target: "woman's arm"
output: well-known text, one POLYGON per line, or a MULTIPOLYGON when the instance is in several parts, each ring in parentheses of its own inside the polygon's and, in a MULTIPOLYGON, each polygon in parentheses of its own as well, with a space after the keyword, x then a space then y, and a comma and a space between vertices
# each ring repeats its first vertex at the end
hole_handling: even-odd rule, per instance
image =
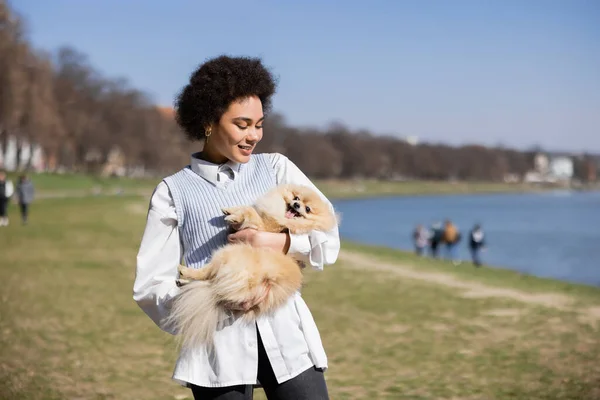
POLYGON ((286 232, 278 233, 259 231, 255 229, 247 228, 228 235, 228 243, 245 243, 249 244, 253 247, 258 247, 269 248, 287 254, 290 248, 291 241, 290 234, 286 232))
POLYGON ((178 269, 181 259, 181 248, 177 223, 177 217, 174 204, 167 185, 162 181, 155 190, 152 196, 147 216, 147 222, 137 257, 136 275, 133 290, 133 298, 139 306, 162 330, 174 334, 170 327, 163 322, 167 316, 170 308, 170 302, 180 291, 175 282, 178 277, 178 269))

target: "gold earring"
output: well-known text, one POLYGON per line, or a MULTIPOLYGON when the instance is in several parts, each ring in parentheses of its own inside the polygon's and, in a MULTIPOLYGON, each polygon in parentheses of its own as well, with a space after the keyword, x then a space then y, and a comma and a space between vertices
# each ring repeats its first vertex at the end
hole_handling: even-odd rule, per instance
POLYGON ((208 128, 205 132, 205 137, 206 143, 208 142, 209 138, 212 133, 212 129, 210 128, 208 128))

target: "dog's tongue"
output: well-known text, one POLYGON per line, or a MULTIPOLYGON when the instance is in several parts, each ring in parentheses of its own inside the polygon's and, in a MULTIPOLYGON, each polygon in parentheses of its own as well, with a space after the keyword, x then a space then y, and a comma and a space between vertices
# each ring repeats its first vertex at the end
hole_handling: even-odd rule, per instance
POLYGON ((295 214, 291 211, 288 210, 285 215, 286 218, 290 218, 290 219, 295 217, 295 214))

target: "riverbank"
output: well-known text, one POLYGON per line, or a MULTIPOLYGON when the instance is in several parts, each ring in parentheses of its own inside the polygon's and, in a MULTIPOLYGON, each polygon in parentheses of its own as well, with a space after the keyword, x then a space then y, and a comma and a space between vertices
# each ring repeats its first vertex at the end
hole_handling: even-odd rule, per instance
MULTIPOLYGON (((600 397, 600 289, 520 275, 515 272, 488 268, 476 269, 466 264, 456 268, 445 262, 417 258, 408 253, 344 242, 339 261, 322 272, 307 270, 303 296, 314 314, 329 357, 329 368, 326 375, 332 399, 580 399, 600 397)), ((0 303, 0 398, 37 399, 192 399, 189 391, 174 384, 170 378, 176 355, 172 338, 162 333, 131 299, 136 254, 145 221, 148 200, 137 196, 48 199, 33 206, 30 226, 18 226, 15 207, 11 207, 12 225, 0 229, 3 256, 0 260, 0 279, 4 284, 0 303)), ((256 399, 265 399, 258 390, 256 399)))
POLYGON ((438 195, 473 194, 516 193, 523 193, 538 192, 556 189, 556 186, 528 184, 522 183, 469 182, 429 181, 391 181, 369 180, 322 180, 315 183, 329 198, 336 199, 359 198, 395 196, 438 195))
POLYGON ((518 271, 498 266, 485 265, 481 267, 476 267, 469 261, 462 261, 460 265, 455 265, 450 261, 442 259, 434 259, 430 257, 420 257, 411 252, 382 246, 367 245, 351 241, 344 241, 343 249, 354 254, 360 254, 366 257, 373 257, 382 262, 390 262, 394 264, 400 264, 406 267, 417 268, 420 272, 431 273, 441 273, 446 274, 457 280, 464 281, 470 281, 495 286, 503 286, 538 294, 546 292, 561 293, 567 295, 575 294, 578 298, 585 299, 600 303, 600 287, 525 274, 518 271))

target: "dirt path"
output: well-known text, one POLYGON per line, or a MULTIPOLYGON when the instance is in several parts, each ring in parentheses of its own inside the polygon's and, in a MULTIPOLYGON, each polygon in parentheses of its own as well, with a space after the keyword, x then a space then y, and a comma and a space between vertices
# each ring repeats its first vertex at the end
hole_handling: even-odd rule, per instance
MULTIPOLYGON (((533 305, 537 305, 567 311, 573 311, 574 298, 558 293, 530 293, 515 289, 495 287, 476 282, 462 280, 449 274, 433 272, 420 271, 398 264, 386 262, 357 252, 342 251, 339 258, 348 267, 361 270, 373 270, 384 271, 405 278, 420 280, 461 290, 461 296, 467 298, 487 298, 494 297, 505 298, 533 305)), ((600 318, 600 312, 596 309, 585 310, 586 314, 600 318)))

